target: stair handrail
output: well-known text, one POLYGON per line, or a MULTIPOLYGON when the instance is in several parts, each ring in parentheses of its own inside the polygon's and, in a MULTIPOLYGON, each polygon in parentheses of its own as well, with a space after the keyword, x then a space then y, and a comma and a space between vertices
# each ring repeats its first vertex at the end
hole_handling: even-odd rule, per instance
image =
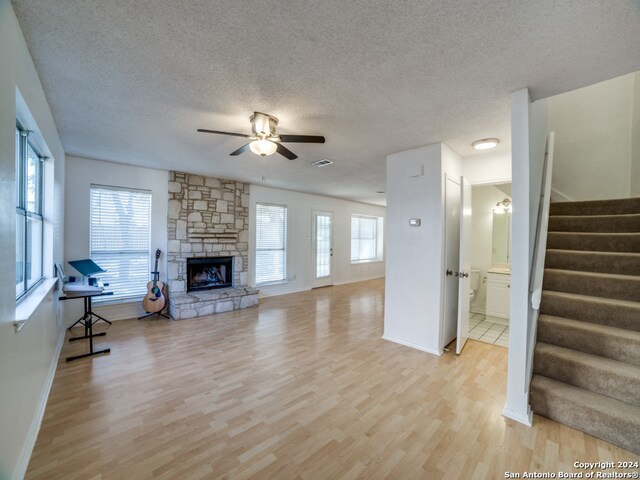
POLYGON ((555 132, 549 132, 546 142, 537 219, 529 286, 529 290, 533 315, 528 326, 527 345, 527 380, 524 385, 528 393, 533 371, 533 355, 536 342, 537 326, 542 293, 549 216, 553 165, 554 143, 555 132))

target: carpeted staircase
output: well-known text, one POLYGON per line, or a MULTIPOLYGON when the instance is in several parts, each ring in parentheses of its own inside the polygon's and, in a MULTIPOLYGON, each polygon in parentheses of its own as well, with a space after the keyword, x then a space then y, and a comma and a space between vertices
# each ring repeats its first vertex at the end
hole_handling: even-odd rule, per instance
POLYGON ((534 412, 640 454, 640 198, 613 200, 555 203, 551 204, 543 289, 534 360, 530 402, 534 412))

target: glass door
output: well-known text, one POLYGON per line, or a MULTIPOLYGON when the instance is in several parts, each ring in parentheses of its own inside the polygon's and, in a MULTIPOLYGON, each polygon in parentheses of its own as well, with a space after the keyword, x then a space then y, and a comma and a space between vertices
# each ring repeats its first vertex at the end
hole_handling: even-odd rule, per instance
POLYGON ((332 235, 332 212, 313 211, 312 239, 313 243, 313 288, 332 285, 332 260, 333 256, 332 235))

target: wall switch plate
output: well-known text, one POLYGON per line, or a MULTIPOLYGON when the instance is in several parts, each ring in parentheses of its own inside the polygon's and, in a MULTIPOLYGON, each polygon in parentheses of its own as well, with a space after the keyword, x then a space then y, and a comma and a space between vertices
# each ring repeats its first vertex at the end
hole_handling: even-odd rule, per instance
POLYGON ((409 222, 410 226, 420 226, 421 224, 421 219, 419 218, 411 218, 409 222))

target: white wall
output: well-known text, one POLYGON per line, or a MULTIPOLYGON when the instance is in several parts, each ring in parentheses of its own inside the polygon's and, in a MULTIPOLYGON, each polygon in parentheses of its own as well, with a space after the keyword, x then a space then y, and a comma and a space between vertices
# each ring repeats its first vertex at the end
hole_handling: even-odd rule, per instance
POLYGON ((510 197, 494 186, 489 185, 473 186, 472 193, 472 236, 471 259, 471 268, 480 270, 480 283, 471 305, 472 312, 485 314, 486 310, 486 272, 492 266, 493 234, 493 210, 498 202, 510 197))
MULTIPOLYGON (((249 284, 255 287, 255 209, 256 203, 267 203, 287 206, 287 274, 289 281, 282 284, 258 287, 262 297, 308 290, 312 287, 313 266, 312 261, 312 210, 333 212, 333 281, 335 285, 349 283, 384 276, 384 261, 351 265, 351 214, 359 214, 386 217, 386 208, 328 197, 254 185, 250 185, 249 234, 249 284)), ((382 241, 386 244, 386 238, 382 241)))
POLYGON ((384 338, 405 345, 439 355, 442 351, 441 341, 444 264, 444 186, 445 173, 456 180, 461 174, 460 158, 443 144, 434 144, 387 156, 387 255, 384 338), (410 218, 421 218, 420 227, 409 226, 410 218))
MULTIPOLYGON (((161 281, 166 281, 168 184, 169 172, 164 170, 158 170, 90 159, 68 156, 66 166, 65 236, 64 257, 65 262, 89 257, 90 200, 90 185, 95 184, 152 190, 151 250, 161 249, 162 253, 159 265, 161 281)), ((145 313, 139 301, 100 306, 93 309, 99 314, 111 320, 137 317, 145 313)), ((72 323, 82 315, 82 302, 69 301, 65 303, 64 317, 67 324, 72 323)), ((69 274, 74 271, 69 265, 65 265, 65 271, 69 274)))
POLYGON ((53 262, 62 260, 64 179, 65 155, 44 92, 13 10, 8 0, 0 0, 0 159, 0 268, 4 273, 0 278, 0 479, 21 478, 26 468, 34 444, 55 369, 64 329, 60 317, 55 292, 48 293, 18 333, 13 326, 16 305, 14 284, 16 263, 15 248, 15 148, 14 136, 17 114, 26 123, 25 127, 39 131, 38 140, 51 158, 44 166, 48 177, 45 187, 46 209, 49 246, 45 251, 44 273, 51 275, 53 262), (31 114, 17 111, 16 99, 18 90, 31 114))
MULTIPOLYGON (((573 200, 584 200, 628 197, 639 182, 631 176, 634 138, 633 122, 637 74, 630 74, 548 98, 548 129, 555 132, 554 168, 552 186, 561 194, 573 200)), ((639 152, 635 152, 636 162, 638 157, 639 152)), ((636 134, 635 143, 640 142, 636 134)))
POLYGON ((507 182, 511 182, 511 152, 489 152, 462 158, 462 175, 473 185, 494 184, 507 182))

